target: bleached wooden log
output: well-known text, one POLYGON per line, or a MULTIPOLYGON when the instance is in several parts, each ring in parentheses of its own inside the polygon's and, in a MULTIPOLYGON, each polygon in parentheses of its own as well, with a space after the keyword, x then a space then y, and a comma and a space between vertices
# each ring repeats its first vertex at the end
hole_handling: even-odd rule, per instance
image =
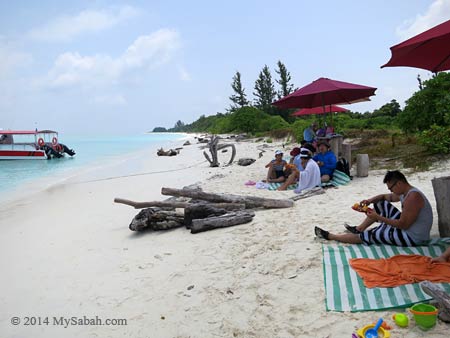
POLYGON ((450 201, 450 175, 445 177, 433 178, 432 183, 434 193, 436 201, 436 207, 438 215, 438 224, 440 237, 450 237, 450 207, 449 209, 450 201))
POLYGON ((325 189, 324 189, 320 187, 316 187, 309 190, 302 192, 299 194, 292 197, 290 198, 294 201, 295 201, 317 195, 325 193, 325 189))
POLYGON ((210 217, 203 219, 193 219, 191 227, 191 233, 197 233, 214 229, 228 227, 251 222, 254 216, 255 215, 253 211, 240 211, 236 212, 224 214, 216 217, 210 217))
POLYGON ((439 318, 444 321, 450 322, 450 296, 436 285, 428 281, 424 281, 419 283, 420 286, 425 293, 434 298, 439 305, 439 318))
MULTIPOLYGON (((140 209, 152 207, 169 208, 187 208, 191 206, 199 205, 199 203, 195 203, 176 201, 160 201, 138 202, 126 199, 119 198, 115 198, 114 201, 116 203, 128 205, 133 207, 136 209, 140 209)), ((246 208, 244 203, 209 203, 209 205, 215 208, 222 208, 228 210, 237 210, 246 208)), ((200 203, 201 205, 205 205, 204 203, 200 203)))
POLYGON ((212 202, 221 203, 244 203, 247 209, 258 208, 286 208, 293 207, 294 201, 287 199, 270 199, 258 197, 250 196, 246 196, 227 194, 220 194, 208 193, 198 190, 184 189, 162 188, 161 192, 163 195, 178 196, 188 197, 196 199, 204 200, 212 202))

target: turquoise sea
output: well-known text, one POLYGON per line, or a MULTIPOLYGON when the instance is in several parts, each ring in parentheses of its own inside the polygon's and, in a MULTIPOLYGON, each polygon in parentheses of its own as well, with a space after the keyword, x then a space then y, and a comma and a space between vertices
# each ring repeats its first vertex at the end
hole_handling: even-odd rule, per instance
MULTIPOLYGON (((71 176, 76 172, 88 169, 91 167, 107 165, 109 163, 117 163, 122 159, 139 153, 146 149, 150 149, 162 147, 166 148, 180 146, 182 138, 186 138, 186 134, 164 133, 149 133, 140 135, 126 136, 112 136, 78 137, 59 135, 60 142, 75 150, 76 154, 73 158, 67 155, 62 159, 40 160, 0 160, 0 192, 1 194, 18 189, 22 187, 30 187, 36 184, 41 180, 51 181, 51 177, 58 177, 58 179, 71 176), (181 141, 176 145, 173 143, 178 140, 181 141)), ((127 164, 127 173, 131 173, 139 168, 133 168, 133 163, 127 164)))

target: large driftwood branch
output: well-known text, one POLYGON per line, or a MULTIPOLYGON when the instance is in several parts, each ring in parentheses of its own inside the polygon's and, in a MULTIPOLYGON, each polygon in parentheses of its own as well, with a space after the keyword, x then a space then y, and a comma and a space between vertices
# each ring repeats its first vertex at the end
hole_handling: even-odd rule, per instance
POLYGON ((253 211, 239 211, 237 212, 229 213, 225 214, 215 217, 210 217, 202 219, 195 219, 192 221, 191 232, 193 234, 214 229, 227 227, 242 224, 251 222, 254 216, 255 215, 253 211))
POLYGON ((450 322, 450 296, 436 285, 428 281, 424 281, 419 283, 420 286, 424 292, 434 298, 434 299, 439 305, 439 318, 444 321, 450 322))
MULTIPOLYGON (((119 198, 115 198, 114 201, 116 203, 128 205, 133 207, 136 209, 142 209, 151 207, 170 208, 187 208, 192 206, 205 205, 204 203, 195 203, 175 201, 160 201, 138 202, 126 199, 119 198)), ((228 210, 237 210, 246 208, 244 203, 209 203, 208 205, 215 208, 220 208, 228 210)))
POLYGON ((270 199, 251 196, 246 196, 226 194, 221 194, 207 193, 202 191, 189 189, 182 189, 162 188, 161 192, 163 195, 178 196, 188 197, 196 199, 204 200, 212 202, 221 203, 244 203, 247 209, 258 208, 284 208, 293 207, 294 201, 287 199, 270 199))
POLYGON ((219 164, 218 157, 218 151, 225 148, 230 147, 232 148, 232 153, 231 158, 227 165, 230 165, 233 161, 235 157, 236 153, 235 145, 233 144, 226 144, 218 145, 218 143, 220 139, 221 138, 217 136, 213 136, 208 144, 209 150, 211 154, 211 159, 205 150, 203 153, 205 157, 210 164, 211 167, 218 167, 220 163, 219 164))
POLYGON ((173 208, 185 208, 187 207, 191 204, 187 202, 182 202, 174 201, 170 202, 162 201, 138 202, 120 198, 115 198, 113 202, 128 205, 133 207, 136 209, 140 209, 152 207, 173 208))

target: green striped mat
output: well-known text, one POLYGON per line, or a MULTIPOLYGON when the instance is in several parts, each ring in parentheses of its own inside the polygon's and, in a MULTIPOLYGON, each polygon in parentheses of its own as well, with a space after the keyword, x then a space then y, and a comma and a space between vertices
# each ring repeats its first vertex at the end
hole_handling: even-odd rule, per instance
POLYGON ((334 170, 333 175, 333 179, 328 182, 324 183, 323 182, 321 186, 323 187, 332 186, 337 187, 335 186, 346 185, 351 181, 351 178, 346 174, 345 173, 338 170, 334 170))
MULTIPOLYGON (((282 184, 283 183, 268 183, 268 190, 273 191, 277 190, 282 184)), ((293 190, 297 188, 297 184, 292 184, 288 186, 286 190, 293 190)))
MULTIPOLYGON (((369 289, 364 286, 363 281, 351 267, 347 261, 351 258, 387 258, 395 255, 404 254, 415 254, 429 256, 439 256, 450 243, 450 238, 443 238, 430 241, 429 246, 411 247, 401 247, 382 245, 374 245, 370 246, 358 245, 350 245, 346 246, 334 244, 322 246, 323 252, 323 261, 324 277, 326 297, 326 307, 327 311, 349 311, 353 312, 371 310, 377 310, 400 307, 406 307, 412 304, 424 301, 431 299, 431 297, 424 293, 421 289, 418 283, 404 285, 392 288, 373 288, 369 289)), ((441 282, 440 287, 448 293, 450 293, 450 284, 441 282)))

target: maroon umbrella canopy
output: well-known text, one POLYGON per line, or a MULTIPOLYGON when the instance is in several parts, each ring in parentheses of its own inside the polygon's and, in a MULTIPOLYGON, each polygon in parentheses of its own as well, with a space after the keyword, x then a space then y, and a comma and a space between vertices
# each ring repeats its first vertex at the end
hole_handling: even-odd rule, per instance
POLYGON ((306 108, 300 109, 291 114, 291 116, 302 116, 316 114, 321 114, 333 112, 346 112, 350 110, 334 105, 329 105, 325 107, 325 113, 322 107, 306 108))
POLYGON ((301 88, 287 96, 286 96, 272 104, 282 109, 293 108, 310 108, 334 104, 348 104, 363 101, 367 101, 370 96, 375 95, 376 88, 365 86, 324 78, 320 78, 308 85, 301 88))
POLYGON ((390 48, 392 55, 388 63, 380 67, 387 67, 406 66, 420 68, 435 72, 442 71, 450 69, 450 20, 449 20, 401 43, 390 48))

